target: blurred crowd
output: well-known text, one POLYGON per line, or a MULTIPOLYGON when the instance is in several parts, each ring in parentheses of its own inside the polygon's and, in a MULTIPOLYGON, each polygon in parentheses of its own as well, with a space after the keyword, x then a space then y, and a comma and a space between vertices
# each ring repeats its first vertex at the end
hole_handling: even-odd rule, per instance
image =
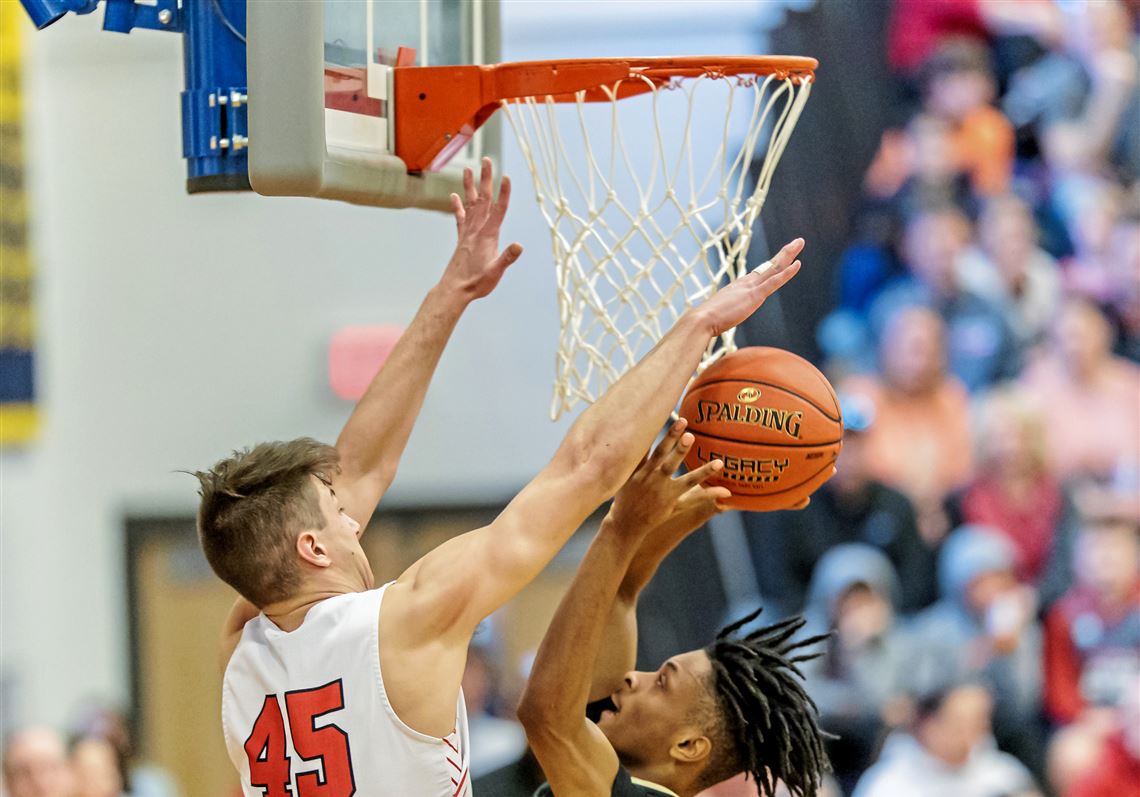
POLYGON ((836 269, 837 305, 817 328, 824 368, 841 394, 847 430, 838 473, 803 512, 749 517, 761 594, 783 614, 804 612, 817 629, 835 631, 824 655, 808 665, 809 684, 829 729, 840 735, 831 748, 839 791, 859 797, 906 795, 1140 795, 1140 56, 1137 5, 1113 1, 897 0, 887 50, 898 79, 898 113, 867 173, 850 243, 836 269))
MULTIPOLYGON (((1121 0, 895 0, 887 53, 898 79, 897 114, 866 174, 862 207, 853 208, 855 234, 836 269, 836 306, 817 329, 822 365, 841 395, 847 429, 838 472, 803 511, 744 516, 760 594, 773 615, 806 614, 813 629, 835 631, 822 656, 804 666, 811 692, 834 739, 827 797, 1140 796, 1140 97, 1138 3, 1121 0)), ((107 797, 173 794, 159 774, 130 768, 124 725, 105 722, 80 730, 70 744, 52 730, 31 729, 8 735, 3 778, 9 797, 107 797)), ((498 687, 493 647, 475 648, 464 682, 471 717, 476 795, 528 795, 541 778, 512 715, 513 700, 498 687)), ((710 796, 755 795, 755 785, 736 781, 715 788, 710 796)))
POLYGON ((178 797, 179 791, 169 774, 160 768, 138 761, 126 716, 99 703, 80 706, 66 734, 49 727, 26 727, 6 733, 0 765, 3 777, 3 794, 7 797, 173 797, 178 797))

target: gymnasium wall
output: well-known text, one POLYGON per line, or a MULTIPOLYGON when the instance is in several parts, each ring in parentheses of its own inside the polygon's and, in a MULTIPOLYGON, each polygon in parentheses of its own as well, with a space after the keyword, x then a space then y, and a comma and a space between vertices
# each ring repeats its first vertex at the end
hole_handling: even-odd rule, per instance
MULTIPOLYGON (((351 408, 326 388, 325 348, 332 333, 346 324, 407 323, 450 252, 454 227, 447 217, 416 211, 382 211, 313 200, 266 199, 253 195, 185 196, 179 132, 180 46, 175 36, 144 32, 123 36, 101 32, 97 15, 68 18, 39 35, 29 31, 25 94, 33 244, 40 270, 36 293, 42 432, 27 448, 2 451, 0 669, 6 685, 5 723, 63 723, 77 701, 88 696, 123 701, 128 696, 123 527, 127 515, 187 515, 195 509, 194 481, 175 470, 206 466, 238 445, 306 434, 332 441, 351 408)), ((537 212, 526 172, 509 141, 505 165, 519 186, 503 240, 520 240, 528 250, 493 296, 475 305, 464 318, 444 359, 388 501, 393 505, 497 501, 509 496, 546 461, 568 424, 547 420, 557 322, 547 228, 537 212)), ((582 55, 759 51, 773 12, 759 4, 706 3, 698 17, 637 26, 623 22, 619 3, 613 24, 602 28, 572 18, 569 4, 544 4, 541 18, 525 3, 504 4, 504 59, 582 55), (740 17, 728 40, 714 14, 740 17)))
MULTIPOLYGON (((76 699, 90 695, 126 698, 126 648, 122 550, 123 518, 127 512, 189 513, 194 509, 194 480, 174 470, 206 466, 239 444, 308 434, 332 441, 351 408, 326 387, 324 346, 337 328, 353 323, 406 323, 450 254, 454 226, 445 216, 416 211, 381 211, 312 200, 267 199, 251 195, 186 197, 180 147, 181 50, 177 37, 139 31, 127 37, 102 32, 96 15, 69 19, 28 39, 27 100, 32 229, 41 275, 37 288, 42 435, 24 450, 6 450, 3 456, 3 667, 13 686, 19 720, 61 722, 76 699)), ((561 435, 546 417, 555 333, 553 281, 544 261, 546 239, 535 227, 531 198, 522 190, 510 230, 533 229, 526 256, 494 296, 473 307, 456 332, 405 459, 391 500, 409 502, 501 497, 541 465, 561 435), (438 477, 447 481, 441 497, 433 485, 438 477)))

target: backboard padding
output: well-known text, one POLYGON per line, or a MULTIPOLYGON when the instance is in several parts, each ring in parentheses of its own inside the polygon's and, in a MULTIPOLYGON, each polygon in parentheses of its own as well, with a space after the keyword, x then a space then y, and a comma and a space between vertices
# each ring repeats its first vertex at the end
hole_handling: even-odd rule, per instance
MULTIPOLYGON (((249 3, 247 61, 249 88, 249 169, 251 186, 262 195, 317 197, 392 208, 413 207, 449 211, 449 195, 460 187, 462 171, 472 158, 458 158, 439 172, 409 175, 403 162, 390 152, 390 119, 326 108, 326 68, 325 2, 292 3, 286 15, 273 3, 249 3), (329 126, 330 114, 336 124, 329 126)), ((498 59, 499 24, 497 0, 476 0, 481 4, 480 47, 484 61, 498 59)), ((498 125, 487 126, 472 154, 475 160, 483 153, 498 155, 498 125)), ((369 78, 378 74, 369 69, 369 78)))

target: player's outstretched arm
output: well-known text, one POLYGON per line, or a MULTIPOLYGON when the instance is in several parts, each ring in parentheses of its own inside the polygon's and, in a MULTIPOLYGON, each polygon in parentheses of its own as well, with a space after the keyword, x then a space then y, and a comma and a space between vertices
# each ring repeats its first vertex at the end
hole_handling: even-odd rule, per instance
MULTIPOLYGON (((666 557, 690 534, 705 524, 714 515, 724 509, 717 503, 732 495, 727 488, 693 488, 678 502, 673 514, 645 538, 633 559, 613 603, 605 635, 605 642, 594 667, 593 684, 590 691, 591 702, 608 696, 619 689, 624 674, 635 667, 638 633, 636 614, 638 600, 642 591, 651 580, 666 557)), ((691 444, 681 439, 682 430, 674 425, 666 436, 677 440, 682 462, 691 444)), ((811 499, 805 498, 795 509, 805 508, 811 499)), ((628 488, 628 483, 618 495, 628 488)))
MULTIPOLYGON (((636 615, 637 603, 643 589, 650 581, 665 558, 690 534, 707 523, 710 518, 724 509, 719 503, 732 495, 727 488, 698 485, 692 488, 677 500, 671 513, 658 524, 643 540, 628 568, 612 604, 604 635, 604 642, 594 666, 590 701, 599 700, 617 691, 625 674, 634 668, 636 662, 638 631, 636 615)), ((675 449, 676 462, 683 461, 692 445, 692 435, 683 434, 687 420, 681 419, 671 426, 658 449, 658 454, 675 449)), ((637 480, 640 470, 615 496, 611 514, 620 513, 628 497, 636 496, 641 487, 637 480)), ((667 478, 673 473, 654 474, 657 479, 667 478)), ((667 467, 671 461, 662 463, 667 467)))
POLYGON ((673 474, 694 440, 690 434, 683 434, 684 422, 679 421, 621 489, 588 551, 541 644, 518 711, 533 750, 556 795, 608 795, 618 767, 617 755, 598 728, 586 716, 594 663, 608 642, 606 632, 613 604, 639 550, 658 534, 693 520, 700 515, 705 520, 716 511, 716 500, 727 496, 727 489, 703 487, 702 482, 721 469, 722 462, 713 461, 692 472, 673 479, 673 474))
POLYGON ((417 313, 351 415, 336 443, 341 458, 341 473, 333 482, 349 516, 366 526, 380 498, 391 483, 440 357, 464 309, 474 300, 491 293, 507 268, 522 252, 521 246, 515 242, 500 252, 498 246, 501 223, 509 205, 510 180, 503 176, 497 201, 493 196, 492 167, 489 159, 484 159, 478 185, 469 168, 464 175, 465 198, 451 195, 458 232, 458 244, 438 284, 430 290, 417 313))
POLYGON ((386 687, 398 716, 418 731, 450 724, 467 647, 476 625, 535 578, 593 510, 616 493, 634 469, 671 412, 711 337, 739 324, 798 271, 802 239, 785 246, 770 263, 721 290, 702 305, 686 313, 645 358, 619 380, 575 422, 550 463, 515 498, 492 524, 447 541, 412 565, 387 592, 379 618, 385 639, 381 659, 386 687))
POLYGON ((465 635, 536 576, 594 509, 615 494, 632 472, 677 403, 678 398, 698 364, 710 338, 738 325, 798 272, 803 240, 798 238, 782 248, 771 261, 719 291, 705 303, 687 312, 650 352, 578 418, 548 466, 524 488, 491 525, 449 541, 425 557, 405 574, 429 596, 441 587, 444 593, 428 600, 463 610, 448 609, 446 623, 465 635))

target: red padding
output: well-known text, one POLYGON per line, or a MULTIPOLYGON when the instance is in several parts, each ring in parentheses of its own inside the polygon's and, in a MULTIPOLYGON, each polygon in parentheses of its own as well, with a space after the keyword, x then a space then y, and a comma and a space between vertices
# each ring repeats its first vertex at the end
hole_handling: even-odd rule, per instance
POLYGON ((395 325, 348 326, 334 335, 329 345, 329 377, 330 385, 336 395, 342 399, 355 401, 361 398, 373 378, 389 356, 405 328, 395 325))

